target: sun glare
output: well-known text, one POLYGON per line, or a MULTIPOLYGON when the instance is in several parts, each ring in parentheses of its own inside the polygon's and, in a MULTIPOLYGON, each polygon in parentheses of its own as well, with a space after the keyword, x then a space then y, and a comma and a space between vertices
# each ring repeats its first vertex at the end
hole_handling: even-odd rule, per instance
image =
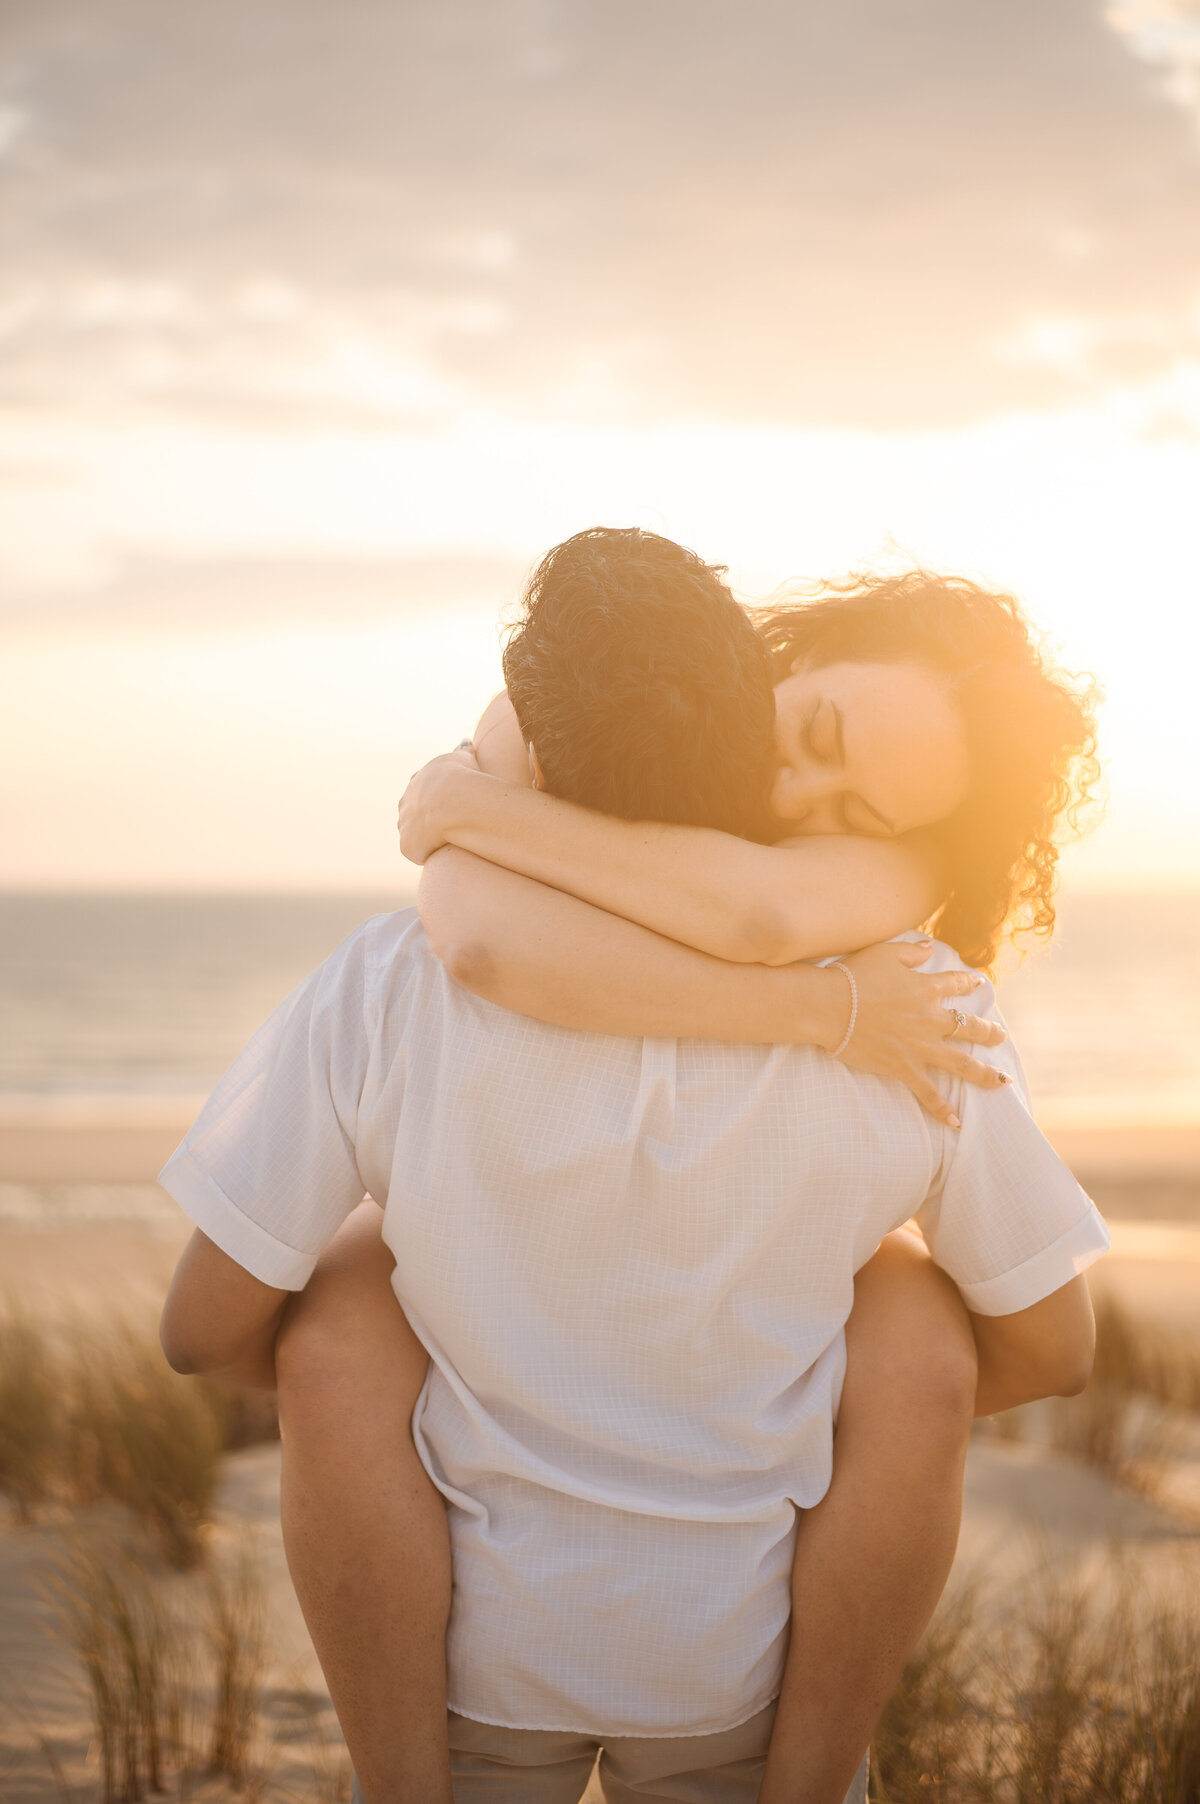
MULTIPOLYGON (((549 544, 588 523, 636 523, 670 534, 729 567, 738 592, 758 600, 782 584, 860 566, 923 563, 1013 588, 1072 665, 1098 672, 1108 694, 1102 731, 1112 799, 1107 823, 1077 863, 1090 882, 1125 876, 1135 865, 1144 884, 1200 878, 1200 718, 1192 702, 1196 610, 1188 598, 1197 448, 1181 434, 1151 440, 1129 394, 1093 411, 1010 418, 955 432, 883 435, 697 425, 657 429, 565 429, 477 414, 425 432, 329 432, 300 438, 132 423, 106 434, 43 422, 24 452, 54 477, 13 492, 4 526, 16 598, 6 622, 1 736, 27 778, 4 820, 10 881, 115 881, 129 855, 128 878, 168 884, 254 879, 303 884, 347 868, 355 881, 385 879, 395 869, 387 830, 396 771, 457 740, 498 680, 496 626, 526 569, 549 544), (500 574, 455 602, 408 587, 390 605, 386 580, 364 620, 352 577, 364 559, 437 565, 448 557, 489 559, 500 574), (172 588, 173 567, 214 563, 219 596, 221 559, 235 561, 240 585, 227 610, 172 588), (285 571, 309 560, 327 572, 319 626, 287 608, 285 571), (164 573, 148 602, 122 615, 122 570, 139 559, 164 573), (299 826, 317 820, 340 854, 328 862, 299 826), (219 810, 204 801, 215 768, 230 779, 219 810), (154 833, 138 835, 149 787, 156 796, 154 833), (268 607, 262 586, 278 560, 286 561, 268 607), (171 790, 188 797, 186 828, 169 805, 171 790), (381 817, 369 820, 356 798, 377 795, 381 817), (81 827, 80 784, 90 797, 81 827)), ((1195 378, 1181 373, 1175 405, 1194 410, 1195 378)))

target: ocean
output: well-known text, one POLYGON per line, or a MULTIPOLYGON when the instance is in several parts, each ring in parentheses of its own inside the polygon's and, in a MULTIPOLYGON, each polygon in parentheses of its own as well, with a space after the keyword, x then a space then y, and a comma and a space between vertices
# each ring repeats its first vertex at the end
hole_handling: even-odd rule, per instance
MULTIPOLYGON (((116 1107, 132 1117, 202 1098, 244 1041, 275 1006, 362 918, 404 903, 397 895, 153 896, 7 894, 0 897, 0 1101, 5 1115, 38 1105, 116 1107)), ((1132 1126, 1200 1122, 1200 896, 1076 895, 1063 902, 1055 943, 999 977, 1000 1001, 1024 1060, 1040 1114, 1060 1124, 1132 1126)))

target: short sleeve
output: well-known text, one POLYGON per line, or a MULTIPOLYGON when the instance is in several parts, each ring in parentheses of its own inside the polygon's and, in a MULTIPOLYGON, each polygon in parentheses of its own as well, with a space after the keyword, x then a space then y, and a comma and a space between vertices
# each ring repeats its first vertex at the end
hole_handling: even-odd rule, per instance
MULTIPOLYGON (((982 1315, 1007 1315, 1033 1306, 1083 1272, 1107 1251, 1110 1237, 1097 1210, 1033 1120, 1023 1073, 1011 1043, 979 1054, 1008 1073, 1013 1081, 1002 1090, 988 1090, 956 1080, 951 1089, 953 1105, 962 1123, 961 1131, 944 1130, 943 1166, 918 1219, 936 1261, 958 1285, 969 1310, 982 1315)), ((999 1019, 990 983, 960 1004, 970 1012, 999 1019)))
POLYGON ((260 1281, 282 1289, 302 1289, 321 1251, 366 1191, 356 1161, 357 1116, 370 1054, 365 977, 366 929, 359 929, 278 1008, 243 1050, 218 1085, 158 1180, 208 1238, 260 1281))

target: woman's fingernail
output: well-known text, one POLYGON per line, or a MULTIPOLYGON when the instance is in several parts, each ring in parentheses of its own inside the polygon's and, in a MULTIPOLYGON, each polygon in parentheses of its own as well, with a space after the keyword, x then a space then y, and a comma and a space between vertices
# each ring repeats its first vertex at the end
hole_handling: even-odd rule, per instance
POLYGON ((947 1117, 947 1125, 954 1130, 961 1130, 961 1122, 955 1114, 952 1114, 947 1117))
POLYGON ((975 990, 982 986, 986 980, 983 974, 976 972, 972 976, 970 989, 975 990))
POLYGON ((1014 1081, 1010 1073, 1000 1072, 998 1076, 1000 1084, 1009 1085, 1014 1081))

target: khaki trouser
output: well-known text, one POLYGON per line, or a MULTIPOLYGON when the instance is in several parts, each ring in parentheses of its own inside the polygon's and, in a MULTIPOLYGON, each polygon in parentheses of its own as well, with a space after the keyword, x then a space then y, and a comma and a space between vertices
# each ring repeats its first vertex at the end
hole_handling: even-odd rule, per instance
MULTIPOLYGON (((600 1738, 577 1733, 503 1728, 450 1713, 449 1721, 454 1804, 697 1804, 755 1804, 776 1708, 774 1704, 735 1729, 692 1737, 600 1738)), ((867 1761, 865 1757, 844 1804, 867 1804, 867 1761)), ((355 1780, 352 1804, 363 1804, 363 1796, 355 1780)))

